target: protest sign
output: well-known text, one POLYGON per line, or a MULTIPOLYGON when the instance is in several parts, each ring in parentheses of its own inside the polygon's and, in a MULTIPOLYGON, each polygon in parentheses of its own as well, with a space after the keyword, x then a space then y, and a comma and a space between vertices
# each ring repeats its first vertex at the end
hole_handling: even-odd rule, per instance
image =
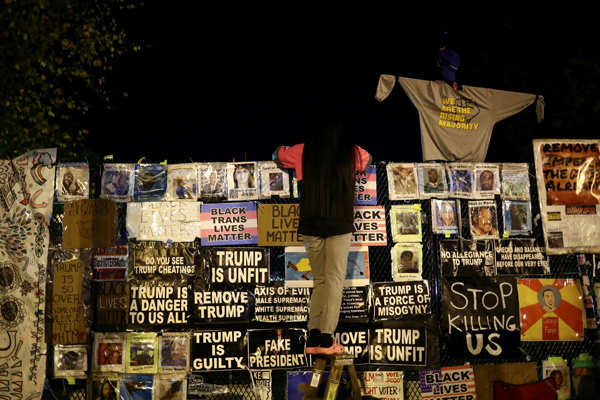
POLYGON ((120 375, 120 399, 153 400, 155 387, 154 386, 154 375, 150 374, 128 374, 130 373, 120 375))
POLYGON ((251 369, 278 369, 299 368, 308 367, 308 358, 304 351, 304 346, 306 338, 306 331, 303 329, 297 329, 287 328, 285 329, 260 329, 248 331, 248 352, 249 362, 248 367, 251 369))
POLYGON ((265 284, 269 282, 270 276, 270 256, 269 249, 253 247, 218 247, 216 248, 211 248, 199 255, 199 262, 203 265, 208 265, 210 272, 210 283, 217 284, 225 283, 236 284, 265 284))
POLYGON ((451 366, 438 369, 420 371, 419 378, 422 398, 436 400, 454 400, 458 399, 467 400, 476 400, 475 377, 473 367, 466 365, 464 366, 451 366))
POLYGON ((361 375, 361 381, 363 385, 361 387, 361 395, 376 399, 385 400, 404 400, 404 389, 403 385, 404 381, 402 371, 364 371, 361 375))
POLYGON ((352 232, 351 245, 354 246, 387 246, 387 234, 385 218, 385 211, 384 206, 358 206, 354 208, 354 232, 352 232))
POLYGON ((549 263, 547 258, 545 248, 537 246, 534 239, 501 239, 496 246, 496 270, 499 275, 547 274, 551 273, 549 263))
POLYGON ((377 203, 376 171, 376 165, 370 165, 365 172, 358 172, 355 177, 354 204, 359 205, 376 205, 377 203))
POLYGON ((429 287, 426 281, 421 280, 417 281, 397 282, 383 282, 373 283, 373 321, 401 319, 401 318, 427 315, 431 313, 431 301, 429 291, 429 287))
POLYGON ((93 250, 92 264, 93 270, 93 279, 97 281, 101 281, 124 280, 126 274, 128 262, 128 245, 118 245, 107 248, 97 248, 93 250))
MULTIPOLYGON (((287 400, 303 400, 307 399, 307 393, 313 391, 316 386, 318 399, 324 398, 330 371, 322 371, 319 375, 321 379, 315 379, 316 376, 310 371, 287 371, 287 391, 286 389, 287 400)), ((336 393, 338 399, 347 399, 352 398, 351 385, 350 377, 346 371, 342 371, 339 381, 336 393)))
POLYGON ((130 258, 129 267, 129 277, 143 280, 180 281, 195 275, 196 271, 196 267, 194 264, 195 243, 182 243, 178 242, 169 244, 168 245, 161 242, 130 242, 129 247, 130 258))
POLYGON ((129 284, 125 282, 95 282, 94 286, 94 290, 96 302, 95 327, 96 331, 124 331, 127 321, 129 302, 129 284))
POLYGON ((127 230, 130 238, 135 238, 138 240, 145 240, 166 241, 171 240, 177 242, 190 242, 200 235, 200 203, 194 202, 187 202, 174 201, 170 202, 131 202, 127 203, 127 230))
POLYGON ((216 246, 246 244, 257 244, 258 240, 257 225, 257 211, 256 204, 252 202, 243 202, 239 203, 219 203, 203 204, 201 207, 201 242, 202 246, 216 246))
POLYGON ((132 326, 145 326, 184 325, 190 322, 189 298, 188 294, 190 291, 188 285, 173 284, 160 282, 155 284, 130 284, 130 300, 128 316, 128 324, 132 326))
POLYGON ((193 371, 233 370, 242 369, 248 364, 246 341, 246 331, 235 329, 225 329, 221 330, 205 330, 192 332, 191 341, 191 365, 193 371))
POLYGON ((425 366, 427 363, 427 331, 424 325, 413 324, 413 326, 399 327, 388 327, 372 329, 370 336, 369 358, 371 364, 381 364, 411 366, 425 366))
POLYGON ((341 344, 344 348, 346 353, 354 356, 354 364, 366 364, 369 360, 368 354, 369 336, 369 332, 368 328, 358 327, 351 327, 339 328, 339 326, 333 336, 338 344, 341 344))
POLYGON ((496 276, 494 245, 494 241, 490 240, 442 240, 440 243, 440 250, 441 270, 442 276, 496 276))
POLYGON ((494 357, 505 356, 517 350, 520 336, 519 328, 517 288, 516 279, 508 277, 489 278, 485 277, 449 277, 443 278, 442 297, 442 329, 449 338, 450 344, 448 348, 452 354, 471 357, 477 356, 488 357, 494 357))
POLYGON ((303 245, 302 235, 297 232, 299 221, 299 204, 258 204, 258 245, 267 247, 272 246, 284 246, 303 245))
POLYGON ((457 222, 458 220, 456 208, 457 202, 456 200, 447 200, 431 199, 432 229, 434 233, 441 233, 445 234, 447 233, 454 234, 458 233, 458 227, 457 222))
POLYGON ((310 288, 298 288, 288 287, 281 285, 272 285, 270 286, 256 286, 254 292, 254 316, 253 320, 257 322, 304 322, 308 320, 310 300, 310 288))
POLYGON ((108 163, 103 165, 103 171, 101 183, 101 198, 111 199, 116 202, 127 202, 133 200, 134 178, 134 164, 110 164, 108 163))
POLYGON ((113 201, 105 199, 85 199, 65 203, 64 212, 62 243, 62 249, 102 248, 114 246, 117 234, 117 206, 113 201))
POLYGON ((596 139, 591 140, 575 139, 538 139, 533 141, 539 199, 546 244, 548 254, 585 253, 600 252, 600 215, 598 208, 600 204, 600 141, 596 139))
POLYGON ((249 321, 249 291, 228 291, 212 290, 208 291, 194 290, 193 295, 193 317, 195 322, 200 323, 246 322, 249 321))
POLYGON ((369 286, 350 286, 343 288, 342 296, 342 300, 340 308, 340 320, 347 322, 368 322, 369 316, 369 286))
MULTIPOLYGON (((285 247, 285 285, 291 287, 313 287, 313 277, 309 259, 304 247, 297 246, 285 247)), ((348 260, 346 274, 344 281, 344 286, 364 286, 369 284, 370 271, 369 266, 368 247, 351 247, 348 256, 348 260)))
POLYGON ((572 279, 518 279, 519 302, 522 332, 521 340, 526 341, 580 341, 584 340, 583 330, 584 326, 584 310, 582 289, 579 281, 572 279))

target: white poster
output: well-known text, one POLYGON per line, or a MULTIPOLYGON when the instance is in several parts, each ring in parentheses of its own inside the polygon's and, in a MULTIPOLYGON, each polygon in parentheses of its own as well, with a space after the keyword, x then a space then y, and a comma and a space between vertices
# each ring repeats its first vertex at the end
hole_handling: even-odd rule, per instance
POLYGON ((164 241, 171 240, 177 242, 190 242, 201 236, 200 217, 200 211, 201 203, 197 202, 183 202, 176 201, 172 202, 138 202, 134 203, 130 202, 127 205, 127 220, 126 224, 129 237, 139 240, 149 240, 164 241))

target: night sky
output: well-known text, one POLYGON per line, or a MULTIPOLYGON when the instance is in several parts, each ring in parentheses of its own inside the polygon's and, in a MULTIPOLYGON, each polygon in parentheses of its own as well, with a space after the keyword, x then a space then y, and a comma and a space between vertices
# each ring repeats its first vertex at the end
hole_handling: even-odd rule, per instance
POLYGON ((333 23, 329 20, 257 18, 235 18, 228 15, 194 12, 157 5, 150 5, 128 23, 134 38, 142 38, 151 46, 141 54, 125 58, 117 67, 112 83, 116 91, 127 91, 128 97, 118 100, 118 110, 100 118, 90 145, 98 154, 114 154, 116 161, 136 161, 144 155, 149 162, 225 161, 269 159, 272 151, 279 144, 299 143, 315 109, 340 104, 346 111, 356 142, 370 151, 376 161, 422 161, 417 111, 399 86, 383 104, 373 98, 379 75, 385 73, 432 80, 439 79, 435 61, 442 31, 449 31, 449 46, 457 50, 463 58, 457 81, 468 85, 541 94, 546 97, 546 122, 537 125, 534 105, 495 126, 487 161, 532 161, 531 139, 545 137, 599 137, 593 127, 598 121, 595 105, 580 97, 599 98, 596 83, 585 93, 577 93, 579 85, 589 82, 599 82, 598 59, 583 30, 564 32, 551 23, 533 24, 528 21, 497 24, 481 23, 450 29, 442 23, 403 24, 401 19, 380 22, 388 26, 362 23, 360 19, 333 23), (578 115, 571 126, 565 125, 566 113, 578 115), (590 63, 582 66, 578 64, 569 70, 573 58, 590 63))

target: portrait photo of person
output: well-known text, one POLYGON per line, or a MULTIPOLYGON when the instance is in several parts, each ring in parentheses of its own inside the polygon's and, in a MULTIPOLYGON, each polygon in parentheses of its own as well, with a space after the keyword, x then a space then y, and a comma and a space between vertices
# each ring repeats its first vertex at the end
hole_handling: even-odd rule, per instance
POLYGON ((479 171, 478 181, 478 185, 477 189, 481 191, 493 191, 495 186, 495 179, 493 171, 489 170, 484 170, 480 172, 479 171))
POLYGON ((400 281, 415 278, 421 273, 421 245, 417 244, 396 244, 392 249, 392 276, 394 281, 400 281))
POLYGON ((83 371, 87 365, 84 366, 84 362, 86 359, 86 354, 78 351, 70 350, 56 350, 60 352, 59 357, 59 361, 57 367, 58 370, 79 370, 83 371))
POLYGON ((439 168, 425 168, 424 171, 424 193, 439 193, 445 191, 445 186, 443 181, 443 170, 439 168))
POLYGON ((255 169, 254 164, 249 163, 247 164, 236 164, 233 173, 233 180, 235 189, 252 189, 256 188, 255 175, 254 177, 255 169))
POLYGON ((123 347, 122 343, 100 343, 98 347, 98 365, 112 365, 117 366, 123 364, 123 347))
POLYGON ((213 170, 209 172, 208 179, 208 183, 205 183, 202 188, 202 195, 212 195, 224 192, 223 191, 223 184, 217 180, 217 172, 213 170))
POLYGON ((434 219, 433 223, 434 229, 438 232, 456 232, 458 228, 457 223, 456 203, 452 200, 436 200, 432 200, 432 207, 434 219))
POLYGON ((184 379, 166 379, 162 378, 159 380, 158 395, 158 400, 186 400, 185 386, 186 384, 184 379))
POLYGON ((509 206, 510 226, 511 231, 524 231, 529 230, 530 222, 529 223, 530 216, 528 208, 526 204, 520 204, 515 202, 511 202, 509 206))
POLYGON ((415 193, 417 186, 414 172, 414 168, 402 167, 398 166, 393 168, 393 178, 394 190, 396 194, 410 194, 415 193))
POLYGON ((469 208, 471 220, 471 233, 473 237, 498 236, 498 231, 496 215, 496 208, 493 206, 480 206, 478 207, 471 207, 469 208))
POLYGON ((269 189, 272 191, 279 191, 283 190, 283 174, 280 172, 271 173, 273 172, 269 173, 269 189))
POLYGON ((185 368, 187 365, 187 355, 186 338, 161 338, 161 367, 180 367, 185 368))
POLYGON ((129 349, 130 353, 129 357, 131 366, 150 366, 154 364, 154 344, 150 343, 141 342, 131 343, 129 349))
POLYGON ((472 171, 465 169, 454 169, 451 174, 453 186, 453 191, 457 193, 469 194, 472 193, 472 171))
POLYGON ((73 172, 68 169, 64 172, 61 187, 61 194, 65 195, 76 196, 84 196, 84 187, 79 180, 75 179, 73 172))
POLYGON ((561 297, 558 289, 553 286, 545 286, 540 289, 538 295, 538 299, 541 306, 543 310, 547 313, 554 312, 557 308, 561 301, 561 297))
POLYGON ((395 216, 397 229, 396 233, 399 235, 411 235, 419 233, 418 224, 418 219, 417 215, 413 212, 398 212, 395 216))
POLYGON ((127 196, 130 191, 130 178, 131 172, 123 170, 110 170, 105 172, 103 179, 103 194, 110 196, 127 196))
POLYGON ((415 260, 415 255, 412 251, 406 250, 400 254, 400 260, 398 269, 398 273, 418 273, 418 260, 415 260))
POLYGON ((94 380, 92 384, 92 400, 118 400, 117 395, 117 380, 102 379, 104 380, 94 380))

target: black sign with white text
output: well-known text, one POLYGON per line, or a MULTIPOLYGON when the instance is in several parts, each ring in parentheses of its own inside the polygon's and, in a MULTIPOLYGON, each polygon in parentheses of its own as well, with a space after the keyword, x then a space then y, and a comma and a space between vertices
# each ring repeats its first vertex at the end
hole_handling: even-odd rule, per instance
POLYGON ((411 327, 387 327, 372 329, 370 336, 369 361, 373 364, 401 365, 406 366, 425 366, 427 363, 427 330, 425 326, 419 326, 415 325, 411 327))
POLYGON ((191 366, 193 371, 235 370, 244 368, 247 364, 246 331, 233 329, 223 329, 221 330, 205 330, 192 332, 191 337, 191 366))
POLYGON ((254 292, 254 320, 258 322, 306 322, 308 318, 310 303, 311 288, 297 288, 274 284, 269 286, 256 286, 254 292))
POLYGON ((194 322, 199 323, 245 322, 249 322, 249 302, 250 292, 246 291, 228 291, 214 290, 206 291, 194 290, 193 295, 193 313, 194 322))
POLYGON ((442 276, 496 276, 495 263, 494 240, 442 240, 440 243, 440 250, 441 270, 442 276))
POLYGON ((188 294, 191 292, 189 287, 186 285, 170 284, 161 282, 157 284, 130 284, 130 298, 128 314, 128 325, 133 327, 140 326, 187 325, 190 321, 190 315, 188 294))
POLYGON ((200 260, 196 261, 201 265, 205 265, 209 267, 210 273, 210 278, 209 282, 213 284, 240 284, 261 285, 268 284, 270 277, 270 260, 269 249, 265 248, 251 247, 214 247, 216 248, 204 249, 199 254, 200 260))
POLYGON ((309 367, 308 358, 304 351, 304 346, 306 338, 306 331, 303 329, 297 329, 288 328, 284 329, 260 329, 248 331, 248 345, 249 369, 285 369, 309 367))
POLYGON ((418 281, 394 282, 387 282, 373 283, 373 321, 391 320, 422 315, 427 315, 431 313, 431 302, 429 292, 429 288, 425 281, 422 280, 418 281))
POLYGON ((352 286, 343 288, 342 301, 340 309, 340 320, 346 322, 368 322, 369 316, 369 303, 368 299, 369 293, 369 286, 352 286))
POLYGON ((550 274, 550 270, 549 263, 546 254, 545 248, 536 246, 534 239, 502 239, 496 247, 496 267, 498 275, 546 274, 550 274))

